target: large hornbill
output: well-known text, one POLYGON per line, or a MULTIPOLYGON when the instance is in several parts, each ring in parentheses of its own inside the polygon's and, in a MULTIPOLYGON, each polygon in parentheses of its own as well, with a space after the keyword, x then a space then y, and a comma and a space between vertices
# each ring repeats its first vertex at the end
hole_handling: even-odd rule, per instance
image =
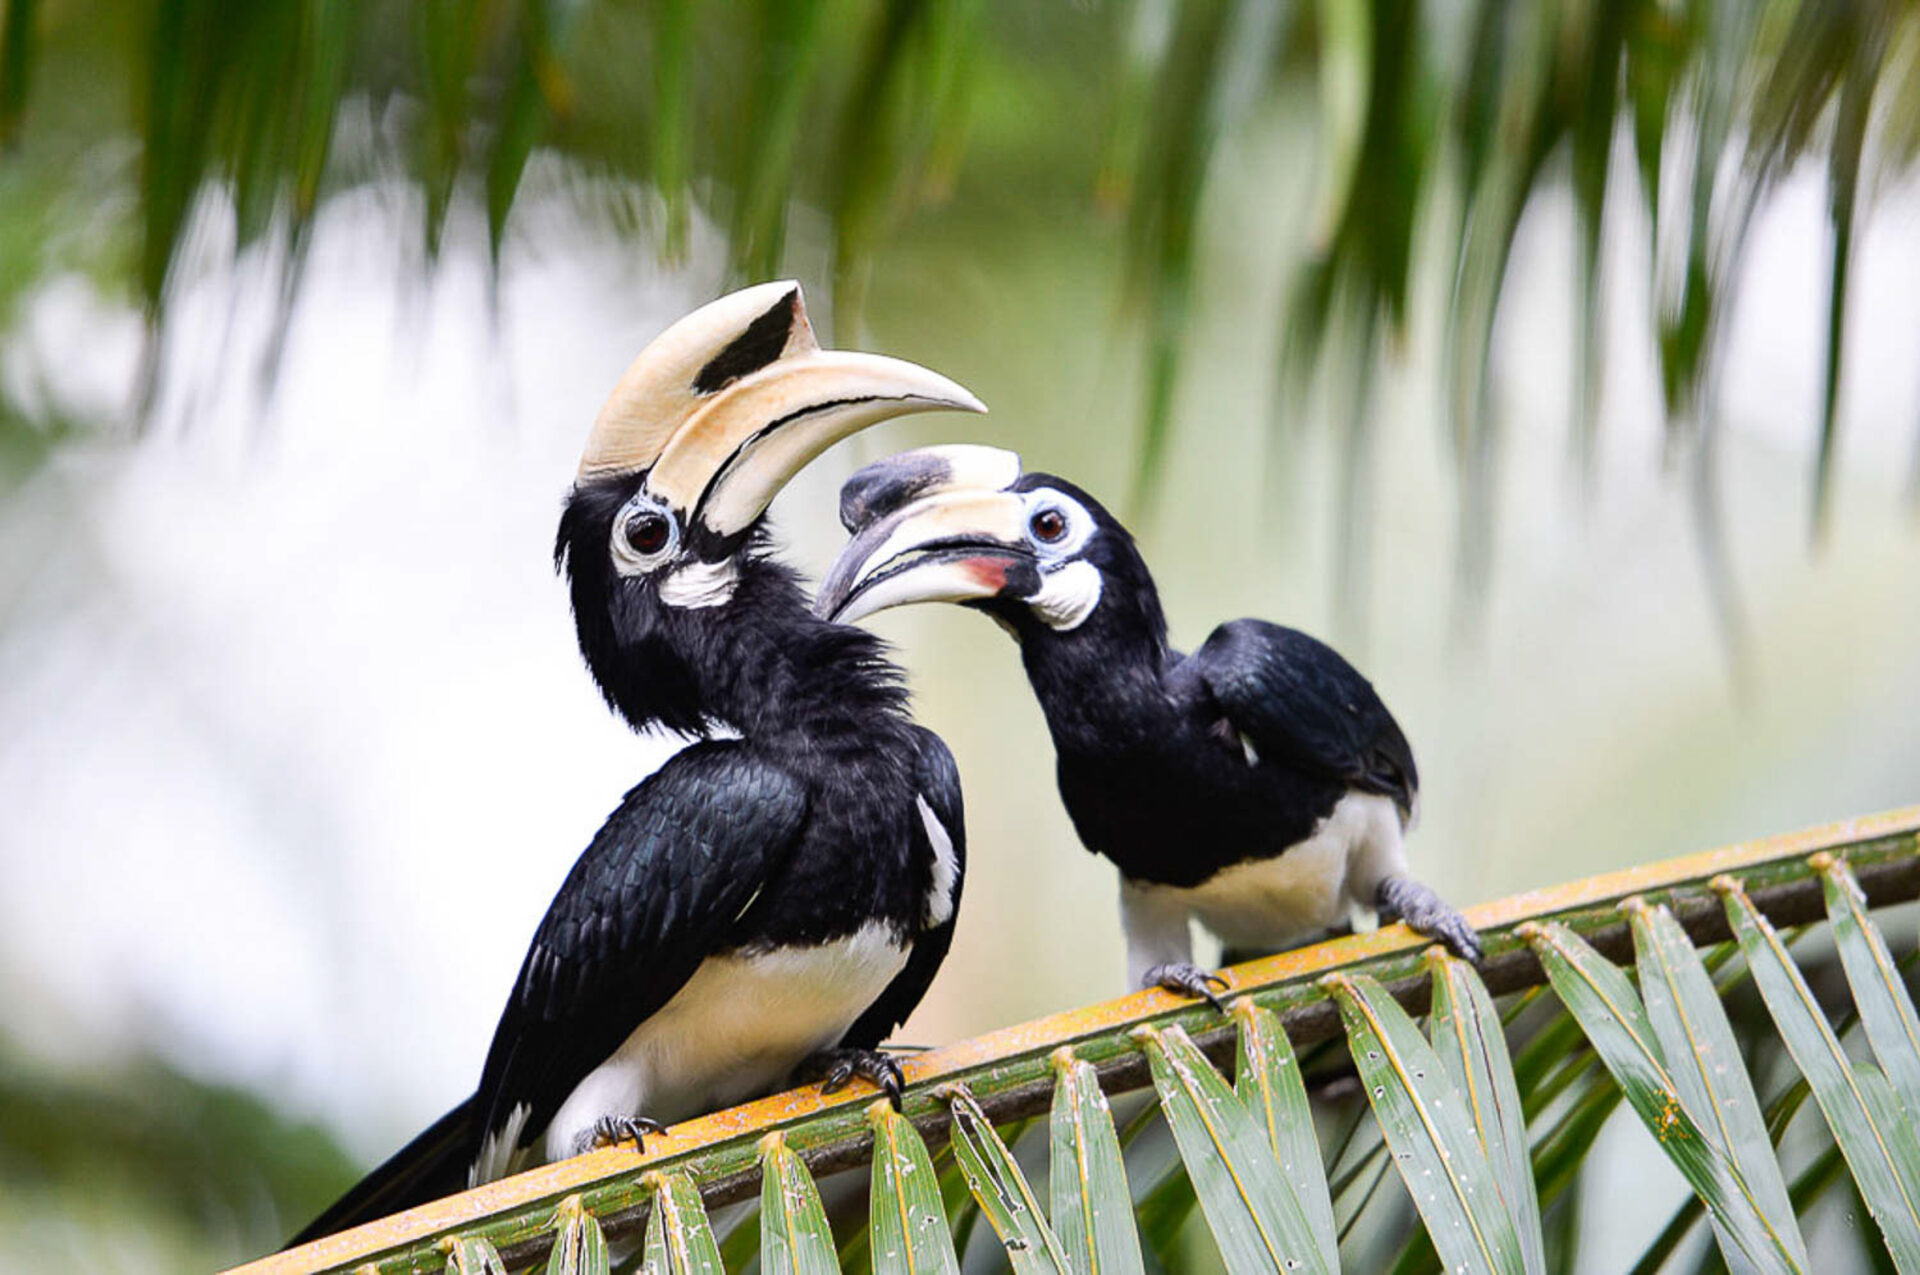
POLYGON ((964 388, 910 362, 818 348, 796 284, 776 282, 725 296, 675 323, 636 358, 596 420, 560 522, 554 557, 568 579, 581 651, 607 702, 636 728, 660 725, 698 738, 625 796, 570 872, 537 930, 493 1038, 476 1093, 364 1179, 294 1240, 298 1243, 516 1170, 622 1140, 771 1090, 803 1070, 838 1088, 857 1074, 899 1099, 901 1072, 877 1047, 919 1002, 949 947, 965 864, 961 798, 955 765, 941 740, 909 719, 901 678, 871 634, 815 618, 794 573, 770 556, 764 509, 793 473, 835 441, 884 418, 933 409, 985 410, 964 388))
POLYGON ((907 452, 865 467, 841 491, 841 519, 854 535, 820 587, 816 613, 845 623, 908 602, 948 601, 984 610, 1014 636, 1055 744, 1059 790, 1081 840, 1118 866, 1131 980, 1213 999, 1209 984, 1225 983, 1192 964, 1189 918, 1199 920, 1230 949, 1274 950, 1341 926, 1356 902, 1440 938, 1461 956, 1478 957, 1478 936, 1459 914, 1407 873, 1402 836, 1415 814, 1418 777, 1409 743, 1368 681, 1334 650, 1304 633, 1252 618, 1224 622, 1190 655, 1172 649, 1157 590, 1131 535, 1096 499, 1060 477, 1022 471, 1019 456, 999 449, 961 445, 907 452))

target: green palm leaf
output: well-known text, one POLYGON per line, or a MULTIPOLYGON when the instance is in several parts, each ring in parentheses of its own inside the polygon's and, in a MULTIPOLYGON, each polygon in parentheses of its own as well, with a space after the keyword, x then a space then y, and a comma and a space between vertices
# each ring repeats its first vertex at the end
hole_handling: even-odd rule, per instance
POLYGON ((1050 1216, 1071 1270, 1086 1275, 1139 1275, 1143 1270, 1139 1236, 1135 1226, 1126 1168, 1109 1105, 1092 1066, 1076 1057, 1070 1048, 1062 1048, 1051 1058, 1055 1082, 1050 1128, 1050 1216))
MULTIPOLYGON (((1640 986, 1647 1014, 1669 1072, 1687 1110, 1699 1118, 1730 1157, 1753 1196, 1758 1213, 1774 1226, 1786 1251, 1803 1267, 1808 1260, 1773 1145, 1726 1014, 1700 957, 1667 908, 1651 907, 1638 897, 1627 903, 1637 954, 1640 986)), ((1723 1236, 1723 1252, 1731 1248, 1723 1236)))
POLYGON ((1897 1265, 1903 1271, 1920 1271, 1920 1161, 1904 1158, 1894 1130, 1906 1123, 1899 1106, 1882 1103, 1873 1083, 1862 1078, 1869 1069, 1856 1068, 1848 1059, 1803 978, 1774 931, 1735 878, 1721 876, 1713 884, 1722 895, 1731 926, 1788 1051, 1810 1087, 1897 1265))
POLYGON ((1334 975, 1326 982, 1345 1020, 1350 1049, 1386 1142, 1446 1269, 1454 1271, 1519 1272, 1524 1266, 1515 1225, 1485 1152, 1477 1140, 1467 1103, 1438 1057, 1402 1008, 1372 978, 1334 975))
POLYGON ((1297 1061, 1284 1028, 1272 1011, 1258 1007, 1250 998, 1236 1000, 1232 1012, 1239 1029, 1238 1065, 1235 1091, 1264 1127, 1269 1144, 1313 1231, 1322 1259, 1337 1265, 1337 1236, 1331 1199, 1311 1111, 1297 1061))
POLYGON ((1863 893, 1842 858, 1820 854, 1811 861, 1821 875, 1823 893, 1836 946, 1856 1002, 1862 1026, 1885 1074, 1908 1111, 1920 1113, 1920 1022, 1899 969, 1879 931, 1866 916, 1863 893))
POLYGON ((867 1110, 874 1140, 870 1225, 873 1269, 881 1275, 959 1274, 958 1260, 940 1196, 938 1180, 925 1144, 911 1122, 881 1099, 867 1110))
POLYGON ((1015 1275, 1071 1275, 1068 1261, 1022 1171, 982 1110, 965 1089, 957 1089, 948 1097, 952 1120, 952 1147, 972 1195, 1002 1243, 1015 1275))
POLYGON ((467 1236, 448 1240, 444 1247, 446 1254, 445 1272, 449 1275, 506 1275, 505 1267, 495 1249, 484 1237, 467 1236))
POLYGON ((647 1180, 652 1189, 653 1212, 648 1222, 643 1269, 646 1275, 726 1275, 699 1192, 683 1172, 649 1173, 647 1180))
POLYGON ((1537 1195, 1530 1160, 1526 1124, 1500 1019, 1487 990, 1470 965, 1436 948, 1428 959, 1433 972, 1432 1034, 1435 1050, 1468 1105, 1475 1130, 1494 1171, 1494 1178, 1516 1227, 1525 1270, 1544 1273, 1546 1266, 1537 1195))
POLYGON ((1521 931, 1541 961, 1556 992, 1580 1022, 1629 1102, 1661 1147, 1703 1201, 1733 1248, 1727 1255, 1730 1264, 1741 1261, 1762 1270, 1800 1269, 1777 1229, 1781 1222, 1765 1216, 1728 1153, 1701 1125, 1682 1098, 1666 1066, 1640 998, 1626 976, 1565 926, 1530 924, 1521 931))
POLYGON ((1337 1264, 1328 1262, 1310 1221, 1272 1153, 1260 1125, 1182 1029, 1142 1027, 1135 1037, 1148 1055, 1155 1088, 1203 1212, 1229 1269, 1236 1272, 1337 1270, 1337 1264))
POLYGON ((562 1202, 558 1211, 553 1249, 544 1270, 546 1275, 609 1275, 609 1256, 607 1245, 599 1224, 584 1208, 578 1196, 571 1196, 562 1202))
POLYGON ((780 1132, 769 1133, 760 1144, 762 1183, 760 1198, 760 1259, 762 1275, 838 1275, 840 1268, 833 1239, 815 1182, 797 1155, 787 1146, 780 1132))

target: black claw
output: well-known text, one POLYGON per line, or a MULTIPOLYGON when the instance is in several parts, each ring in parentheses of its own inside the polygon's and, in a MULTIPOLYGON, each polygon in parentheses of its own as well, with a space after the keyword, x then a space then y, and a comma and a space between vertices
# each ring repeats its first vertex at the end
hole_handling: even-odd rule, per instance
POLYGON ((1416 920, 1409 918, 1407 923, 1415 930, 1438 940, 1455 956, 1471 963, 1478 962, 1483 954, 1478 934, 1459 914, 1447 909, 1440 915, 1416 920))
POLYGON ((591 1144, 596 1147, 612 1147, 631 1140, 637 1152, 645 1152, 645 1135, 667 1136, 667 1126, 648 1117, 637 1115, 604 1116, 594 1124, 591 1144))
POLYGON ((1476 963, 1480 961, 1484 954, 1477 932, 1462 920, 1457 928, 1451 928, 1441 936, 1446 944, 1456 956, 1466 961, 1476 963))
POLYGON ((1383 924, 1398 919, 1416 931, 1439 940, 1456 956, 1470 962, 1478 962, 1483 954, 1478 934, 1466 920, 1425 885, 1405 877, 1390 877, 1381 883, 1377 895, 1377 911, 1383 924))
POLYGON ((903 1110, 905 1075, 894 1058, 879 1050, 844 1048, 824 1052, 803 1064, 800 1073, 802 1079, 821 1079, 821 1093, 837 1093, 855 1078, 866 1080, 884 1093, 896 1111, 903 1110))
POLYGON ((1206 971, 1188 963, 1170 963, 1154 967, 1148 971, 1145 981, 1147 985, 1205 1000, 1223 1015, 1228 1012, 1224 1003, 1213 991, 1215 984, 1223 991, 1230 987, 1229 981, 1216 972, 1206 971))

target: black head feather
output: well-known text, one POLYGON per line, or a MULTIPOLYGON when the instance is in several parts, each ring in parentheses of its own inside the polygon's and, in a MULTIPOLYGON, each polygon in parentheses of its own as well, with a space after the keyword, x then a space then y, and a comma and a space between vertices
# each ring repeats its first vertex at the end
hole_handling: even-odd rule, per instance
POLYGON ((553 557, 568 583, 581 653, 609 705, 638 730, 656 725, 699 736, 723 723, 748 734, 769 737, 793 730, 831 730, 876 714, 905 713, 906 691, 880 640, 863 630, 816 620, 796 573, 771 556, 771 531, 764 517, 737 538, 731 556, 738 575, 731 598, 722 605, 692 608, 666 604, 653 575, 621 575, 613 566, 609 547, 618 516, 644 479, 644 473, 584 479, 575 486, 562 512, 553 557))
POLYGON ((1098 529, 1076 556, 1099 569, 1103 583, 1100 603, 1082 625, 1062 633, 1037 621, 1024 605, 1018 607, 1016 621, 1023 629, 1023 644, 1032 649, 1030 638, 1044 644, 1049 642, 1091 646, 1106 644, 1148 647, 1156 663, 1168 649, 1167 623, 1155 583, 1132 534, 1104 505, 1078 485, 1050 473, 1027 473, 1014 484, 1012 490, 1027 492, 1049 488, 1073 499, 1088 511, 1098 529))

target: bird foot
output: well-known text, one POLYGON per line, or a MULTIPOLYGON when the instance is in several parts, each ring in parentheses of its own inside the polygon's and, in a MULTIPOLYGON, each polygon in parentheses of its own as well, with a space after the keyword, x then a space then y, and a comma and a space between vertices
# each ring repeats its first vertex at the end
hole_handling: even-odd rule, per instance
POLYGON ((893 1057, 878 1049, 843 1047, 823 1051, 804 1061, 795 1074, 803 1081, 820 1080, 822 1093, 831 1094, 842 1089, 855 1078, 866 1080, 884 1093, 896 1111, 902 1110, 905 1081, 903 1072, 893 1057))
POLYGON ((1215 994, 1214 985, 1223 990, 1230 987, 1229 981, 1219 974, 1204 970, 1188 962, 1171 962, 1155 966, 1148 970, 1142 981, 1144 987, 1158 987, 1168 991, 1204 999, 1223 1014, 1227 1012, 1224 1002, 1215 994))
POLYGON ((668 1127, 646 1116, 628 1115, 605 1115, 578 1139, 575 1154, 616 1146, 623 1142, 632 1141, 636 1152, 645 1152, 644 1135, 667 1136, 668 1127))
POLYGON ((1430 887, 1408 877, 1390 876, 1382 881, 1376 891, 1376 909, 1383 924, 1397 919, 1405 922, 1410 928, 1441 941, 1454 955, 1475 963, 1482 958, 1482 948, 1478 934, 1462 915, 1440 898, 1430 887))

